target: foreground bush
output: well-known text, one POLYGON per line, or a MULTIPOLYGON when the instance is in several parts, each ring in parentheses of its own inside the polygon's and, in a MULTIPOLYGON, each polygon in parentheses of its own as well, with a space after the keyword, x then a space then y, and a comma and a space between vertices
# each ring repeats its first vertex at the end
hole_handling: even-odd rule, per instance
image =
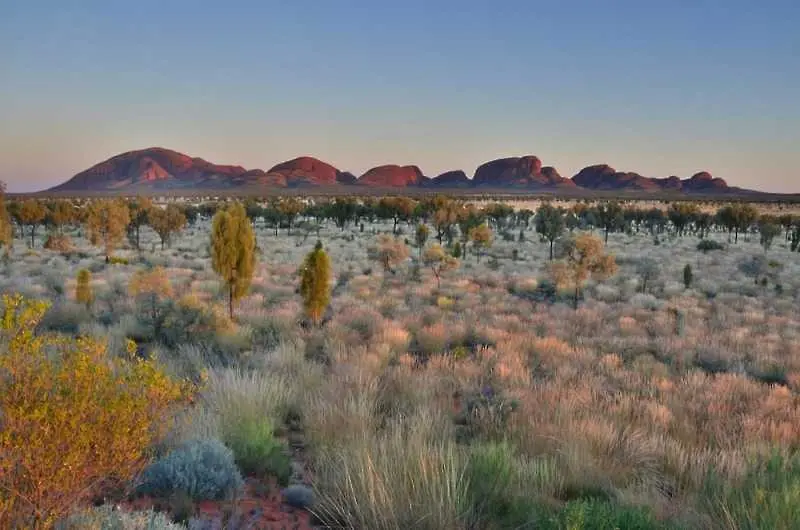
POLYGON ((56 525, 56 530, 185 530, 184 526, 171 522, 166 515, 154 511, 134 512, 124 512, 107 505, 103 505, 72 516, 56 525))
POLYGON ((108 358, 104 344, 90 339, 70 339, 32 333, 47 310, 47 304, 4 296, 0 324, 0 416, 3 420, 0 435, 0 528, 49 527, 72 506, 104 492, 105 487, 122 485, 138 473, 145 462, 147 449, 165 433, 169 410, 188 394, 189 388, 172 380, 152 361, 138 360, 130 359, 108 358))
POLYGON ((283 444, 275 438, 273 423, 265 415, 259 418, 242 416, 231 422, 223 419, 224 441, 232 450, 237 464, 244 473, 259 476, 271 475, 277 478, 279 484, 286 486, 291 476, 291 461, 284 448, 283 444))
POLYGON ((194 440, 185 443, 148 467, 142 475, 136 492, 157 497, 168 497, 176 493, 184 493, 194 501, 224 499, 238 490, 243 484, 243 480, 235 463, 232 451, 220 442, 215 440, 194 440))

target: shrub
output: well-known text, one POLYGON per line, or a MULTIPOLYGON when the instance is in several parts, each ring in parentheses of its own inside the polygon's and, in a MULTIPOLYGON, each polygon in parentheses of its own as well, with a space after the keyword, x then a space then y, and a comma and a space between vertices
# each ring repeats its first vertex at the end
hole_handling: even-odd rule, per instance
POLYGON ((47 331, 61 333, 69 335, 78 335, 81 326, 91 323, 93 321, 91 313, 84 306, 70 302, 63 301, 56 303, 50 307, 43 317, 39 326, 42 331, 47 331))
POLYGON ((162 513, 151 511, 125 512, 107 505, 90 509, 73 515, 56 525, 56 530, 184 530, 184 526, 171 522, 167 516, 162 513))
POLYGON ((504 528, 523 528, 533 520, 534 508, 529 499, 523 499, 517 487, 518 464, 509 445, 505 443, 479 444, 472 449, 465 472, 472 509, 471 517, 476 525, 482 527, 489 523, 504 528))
POLYGON ((570 502, 554 516, 540 521, 536 528, 559 530, 563 529, 576 530, 615 530, 619 529, 632 530, 654 530, 671 528, 670 525, 661 522, 646 508, 619 506, 606 501, 596 500, 578 500, 570 502))
POLYGON ((291 476, 291 461, 285 450, 284 445, 274 437, 274 427, 272 422, 267 416, 255 417, 244 415, 231 422, 223 418, 223 439, 226 445, 232 449, 236 463, 245 474, 259 476, 271 475, 277 478, 279 484, 286 486, 291 476))
POLYGON ((697 249, 705 253, 712 251, 724 250, 725 246, 715 240, 707 239, 703 239, 697 244, 697 249))
POLYGON ((130 263, 129 259, 121 257, 114 256, 110 256, 108 262, 111 265, 129 265, 130 263))
POLYGON ((713 473, 709 475, 705 485, 706 504, 710 514, 727 528, 738 528, 752 530, 787 528, 795 528, 800 518, 800 458, 793 456, 788 458, 776 454, 767 459, 755 462, 740 483, 731 483, 713 473))
POLYGON ((145 462, 147 449, 165 433, 170 424, 168 411, 188 394, 189 388, 172 381, 153 361, 133 360, 107 356, 105 344, 89 339, 75 340, 33 333, 47 308, 46 304, 5 296, 0 331, 4 346, 0 353, 0 408, 3 424, 0 434, 0 520, 0 527, 49 526, 73 506, 105 491, 103 487, 123 483, 133 477, 145 462))
POLYGON ((44 244, 44 248, 50 250, 58 252, 67 253, 72 251, 74 249, 71 238, 67 235, 63 234, 50 234, 44 244))
POLYGON ((300 290, 306 315, 315 325, 319 325, 330 302, 331 294, 330 284, 331 272, 330 259, 322 246, 322 242, 318 241, 313 251, 307 255, 300 271, 301 280, 300 285, 300 290))
POLYGON ((143 472, 137 489, 138 493, 159 497, 167 497, 182 491, 194 501, 225 499, 243 486, 243 478, 236 466, 233 453, 230 449, 217 440, 193 440, 185 443, 151 465, 143 472))
POLYGON ((690 288, 693 282, 693 272, 692 268, 690 264, 686 264, 683 270, 683 282, 686 289, 690 288))
POLYGON ((84 304, 87 308, 91 307, 94 297, 90 283, 91 281, 91 273, 85 269, 81 269, 78 273, 77 278, 77 282, 75 296, 77 302, 84 304))

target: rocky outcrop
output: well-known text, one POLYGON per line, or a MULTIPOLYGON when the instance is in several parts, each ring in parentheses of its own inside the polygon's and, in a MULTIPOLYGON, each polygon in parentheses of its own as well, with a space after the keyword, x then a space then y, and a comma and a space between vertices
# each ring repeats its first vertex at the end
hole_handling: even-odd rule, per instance
POLYGON ((267 171, 267 175, 272 175, 276 178, 284 181, 286 186, 293 187, 316 186, 330 186, 335 185, 339 182, 338 177, 341 172, 334 166, 312 157, 304 156, 287 161, 277 165, 267 171))
POLYGON ((461 170, 455 170, 443 173, 433 178, 427 183, 428 187, 441 188, 467 188, 472 185, 472 181, 467 176, 465 172, 461 170))
POLYGON ((625 189, 648 190, 656 190, 661 187, 654 180, 632 172, 618 172, 613 168, 605 164, 600 164, 587 167, 582 170, 572 178, 573 182, 578 186, 589 189, 598 190, 616 190, 625 189))
POLYGON ((79 173, 69 180, 53 189, 53 191, 79 191, 112 190, 130 187, 225 187, 236 184, 247 171, 241 166, 216 165, 199 158, 193 158, 177 152, 161 148, 150 148, 120 154, 79 173))
POLYGON ((403 187, 419 185, 423 180, 423 175, 421 171, 417 166, 411 165, 406 166, 390 165, 384 165, 370 169, 359 178, 357 182, 360 185, 375 187, 403 187))
POLYGON ((721 178, 716 178, 707 172, 699 172, 682 182, 682 190, 690 192, 718 192, 728 190, 729 187, 725 180, 721 178))
POLYGON ((605 164, 587 166, 572 178, 573 182, 580 187, 593 190, 628 190, 661 191, 708 192, 724 192, 730 189, 723 179, 713 177, 707 172, 698 173, 687 179, 682 180, 675 176, 664 178, 655 178, 645 177, 636 173, 628 172, 619 172, 605 164))
POLYGON ((461 170, 448 171, 433 178, 425 177, 417 165, 383 165, 371 169, 358 178, 316 158, 303 156, 276 165, 267 171, 232 165, 219 165, 167 149, 156 147, 120 154, 83 171, 50 191, 90 192, 95 191, 134 191, 148 189, 220 189, 240 187, 258 188, 362 186, 381 188, 399 188, 408 187, 445 189, 518 189, 523 190, 576 188, 591 190, 628 190, 652 192, 720 193, 749 191, 729 187, 725 181, 704 171, 683 180, 676 176, 661 178, 646 177, 634 172, 621 172, 606 164, 587 166, 570 179, 562 177, 553 166, 543 166, 539 158, 531 155, 493 160, 478 167, 472 180, 461 170))
POLYGON ((478 167, 473 178, 473 184, 480 187, 503 188, 507 187, 516 188, 528 188, 574 186, 571 181, 560 176, 556 170, 551 167, 543 168, 540 160, 535 156, 529 155, 527 156, 498 159, 486 163, 478 167))

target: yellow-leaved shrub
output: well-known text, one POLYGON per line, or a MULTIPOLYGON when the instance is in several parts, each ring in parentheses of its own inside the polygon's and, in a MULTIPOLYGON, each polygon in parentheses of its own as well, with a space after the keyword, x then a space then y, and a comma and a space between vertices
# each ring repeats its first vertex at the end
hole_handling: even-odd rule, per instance
POLYGON ((0 528, 48 528, 71 509, 110 488, 125 486, 146 463, 149 449, 165 434, 177 405, 189 398, 193 390, 188 384, 172 380, 154 361, 136 358, 134 344, 130 342, 128 359, 108 355, 104 342, 36 334, 34 330, 47 309, 47 303, 4 295, 0 309, 0 528))

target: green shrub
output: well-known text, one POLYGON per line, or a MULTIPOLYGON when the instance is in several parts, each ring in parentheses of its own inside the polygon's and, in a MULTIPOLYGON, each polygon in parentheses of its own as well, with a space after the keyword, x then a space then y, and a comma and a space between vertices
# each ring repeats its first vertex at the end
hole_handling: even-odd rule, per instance
POLYGON ((111 256, 108 263, 111 265, 129 265, 130 261, 126 258, 111 256))
POLYGON ((519 465, 514 456, 512 448, 506 443, 499 443, 479 444, 473 448, 468 460, 465 474, 468 485, 468 493, 472 511, 470 518, 475 526, 495 525, 499 528, 524 528, 535 518, 535 506, 531 500, 523 497, 517 486, 519 465))
POLYGON ((715 474, 710 474, 705 485, 705 495, 707 507, 713 518, 721 523, 723 527, 745 530, 789 529, 796 528, 800 517, 800 459, 797 455, 787 458, 776 454, 769 458, 754 463, 740 483, 733 483, 715 474))
POLYGON ((708 239, 703 239, 697 244, 697 249, 705 253, 712 251, 724 250, 724 245, 714 240, 708 239))
POLYGON ((655 530, 677 528, 657 520, 649 510, 644 508, 621 506, 606 501, 590 500, 571 501, 554 516, 539 521, 535 528, 559 530, 655 530))
POLYGON ((246 474, 260 477, 269 475, 276 477, 281 485, 286 486, 291 476, 291 461, 282 443, 274 437, 274 425, 267 416, 255 418, 248 415, 227 423, 223 417, 223 439, 227 446, 231 448, 236 462, 240 469, 246 474))
POLYGON ((183 492, 195 501, 206 500, 219 500, 231 495, 243 485, 243 479, 235 463, 233 452, 227 447, 217 440, 193 440, 182 445, 146 468, 142 475, 137 491, 142 494, 158 497, 168 497, 178 492, 183 492))
POLYGON ((91 323, 93 319, 91 313, 85 306, 78 304, 65 301, 52 305, 44 315, 40 324, 40 330, 45 332, 50 331, 74 336, 79 334, 79 331, 82 325, 91 323))

